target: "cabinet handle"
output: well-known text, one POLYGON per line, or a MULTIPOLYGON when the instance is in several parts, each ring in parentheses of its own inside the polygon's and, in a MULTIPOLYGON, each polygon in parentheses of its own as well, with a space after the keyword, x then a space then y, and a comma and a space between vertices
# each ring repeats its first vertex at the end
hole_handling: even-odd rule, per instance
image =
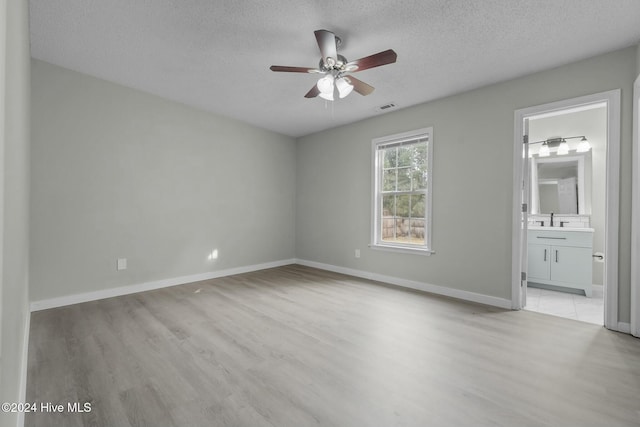
POLYGON ((547 259, 547 249, 544 249, 544 257, 543 261, 546 261, 547 259))
POLYGON ((538 239, 546 239, 561 240, 565 240, 568 238, 564 237, 554 237, 540 236, 535 237, 538 239))
POLYGON ((556 250, 555 253, 555 261, 557 264, 558 260, 558 250, 556 250))

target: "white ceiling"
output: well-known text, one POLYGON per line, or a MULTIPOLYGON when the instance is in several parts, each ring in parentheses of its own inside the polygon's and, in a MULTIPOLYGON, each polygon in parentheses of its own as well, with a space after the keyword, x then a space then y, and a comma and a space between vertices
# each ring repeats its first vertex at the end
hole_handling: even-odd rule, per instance
POLYGON ((401 108, 557 66, 640 42, 640 0, 345 0, 274 0, 30 0, 32 57, 155 94, 291 136, 297 137, 377 115, 374 107, 393 102, 401 108), (349 61, 391 48, 398 53, 397 63, 356 73, 358 78, 377 88, 366 98, 355 93, 334 103, 302 97, 314 85, 318 75, 270 72, 269 65, 317 66, 320 57, 313 30, 328 29, 344 39, 340 51, 349 61))

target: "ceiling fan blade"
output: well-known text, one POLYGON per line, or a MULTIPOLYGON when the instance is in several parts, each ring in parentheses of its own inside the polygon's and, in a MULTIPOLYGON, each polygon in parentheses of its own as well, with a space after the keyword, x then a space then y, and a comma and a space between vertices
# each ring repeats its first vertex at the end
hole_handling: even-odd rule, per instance
POLYGON ((305 98, 312 98, 316 97, 320 94, 320 90, 317 87, 317 85, 314 85, 312 89, 306 94, 305 93, 305 98))
POLYGON ((388 64, 396 62, 397 56, 396 52, 390 49, 353 61, 346 64, 345 69, 350 72, 355 72, 364 70, 388 64))
POLYGON ((316 30, 314 32, 322 57, 323 61, 326 66, 330 67, 336 64, 337 58, 337 52, 336 39, 335 34, 331 32, 326 30, 316 30))
POLYGON ((375 89, 375 88, 364 82, 352 76, 345 76, 344 78, 348 80, 349 83, 353 86, 355 91, 364 96, 371 94, 375 89))
POLYGON ((308 73, 320 73, 321 71, 317 69, 313 68, 300 67, 286 66, 282 66, 272 65, 269 69, 275 72, 285 72, 308 73))

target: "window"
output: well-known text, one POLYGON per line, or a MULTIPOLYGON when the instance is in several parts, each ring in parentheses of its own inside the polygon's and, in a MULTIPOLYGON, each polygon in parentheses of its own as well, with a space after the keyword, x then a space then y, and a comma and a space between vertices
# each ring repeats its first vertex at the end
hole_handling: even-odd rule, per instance
POLYGON ((379 138, 373 140, 373 157, 374 179, 372 247, 403 251, 421 251, 426 254, 431 254, 431 208, 432 128, 426 128, 410 132, 379 138))

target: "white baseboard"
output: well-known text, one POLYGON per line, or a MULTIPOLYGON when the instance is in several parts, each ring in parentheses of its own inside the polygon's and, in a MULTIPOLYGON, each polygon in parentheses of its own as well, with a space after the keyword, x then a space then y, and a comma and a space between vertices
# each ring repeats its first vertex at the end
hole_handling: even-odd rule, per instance
MULTIPOLYGON (((23 343, 19 383, 18 402, 26 402, 27 375, 28 369, 28 351, 29 341, 30 323, 31 313, 27 313, 25 328, 23 334, 23 343)), ((19 411, 17 419, 17 427, 24 427, 25 416, 25 412, 19 411)))
POLYGON ((119 296, 173 286, 194 282, 250 272, 293 264, 297 261, 294 259, 289 259, 265 263, 214 271, 198 274, 178 277, 106 289, 84 293, 65 296, 31 302, 30 309, 32 312, 42 310, 119 296))
POLYGON ((622 322, 618 322, 617 327, 618 327, 617 331, 623 333, 630 334, 631 332, 630 323, 622 322))
POLYGON ((446 296, 468 301, 497 307, 507 309, 511 309, 512 304, 510 299, 489 296, 462 290, 405 279, 343 267, 300 259, 296 259, 296 263, 302 265, 363 278, 382 282, 398 286, 446 296))

